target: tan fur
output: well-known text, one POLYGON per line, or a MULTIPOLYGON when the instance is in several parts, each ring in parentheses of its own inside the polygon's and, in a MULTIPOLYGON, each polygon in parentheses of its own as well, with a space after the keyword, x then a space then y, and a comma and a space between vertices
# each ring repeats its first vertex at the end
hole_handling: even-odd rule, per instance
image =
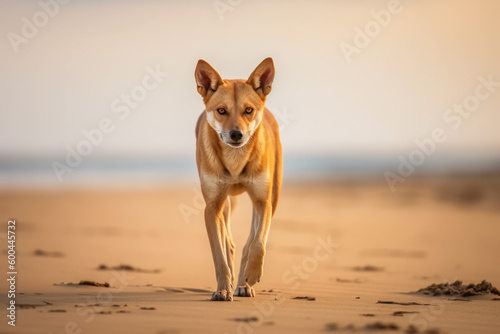
POLYGON ((282 180, 282 156, 278 125, 273 115, 265 107, 265 100, 271 89, 274 73, 274 65, 271 58, 266 58, 254 71, 247 80, 223 80, 219 75, 207 62, 200 60, 195 71, 198 92, 203 98, 206 109, 199 117, 196 127, 196 156, 202 192, 206 203, 205 220, 216 272, 217 290, 212 296, 212 300, 232 300, 233 295, 250 297, 255 295, 253 286, 262 278, 265 251, 271 220, 277 206, 282 180), (235 288, 234 252, 235 248, 230 231, 230 214, 236 202, 233 197, 247 191, 253 203, 253 213, 250 235, 244 248, 237 285, 235 288), (242 136, 241 141, 234 143, 230 137, 230 130, 241 131, 242 136), (219 113, 220 108, 225 110, 224 114, 219 113), (248 108, 253 108, 252 112, 248 114, 248 108))

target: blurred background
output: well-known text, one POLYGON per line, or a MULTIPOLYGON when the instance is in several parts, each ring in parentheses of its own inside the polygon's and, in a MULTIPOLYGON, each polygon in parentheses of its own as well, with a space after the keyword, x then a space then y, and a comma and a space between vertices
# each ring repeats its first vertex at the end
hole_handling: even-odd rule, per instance
POLYGON ((500 166, 500 85, 499 1, 471 1, 258 1, 69 1, 46 0, 42 1, 9 1, 0 3, 1 50, 0 77, 0 180, 2 187, 51 187, 105 185, 167 185, 182 182, 197 183, 194 125, 204 106, 196 90, 193 74, 198 59, 203 58, 213 65, 224 78, 246 78, 262 59, 272 56, 276 66, 276 79, 267 104, 280 123, 285 160, 285 176, 288 180, 321 177, 373 177, 385 182, 387 171, 397 174, 402 160, 408 161, 415 169, 411 176, 432 172, 488 172, 500 166), (416 143, 431 140, 435 129, 442 129, 442 139, 429 154, 411 153, 420 148, 416 143), (463 105, 462 113, 453 107, 463 105), (102 121, 107 132, 101 131, 102 121))

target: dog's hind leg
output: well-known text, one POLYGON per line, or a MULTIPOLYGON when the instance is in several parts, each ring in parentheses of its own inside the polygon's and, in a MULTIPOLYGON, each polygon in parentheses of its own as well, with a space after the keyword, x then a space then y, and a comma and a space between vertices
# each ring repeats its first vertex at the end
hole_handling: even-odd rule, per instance
POLYGON ((230 272, 231 276, 231 286, 234 290, 235 276, 235 270, 234 265, 235 259, 235 247, 232 236, 231 229, 230 219, 231 213, 233 209, 234 197, 228 196, 225 203, 223 214, 225 223, 226 231, 225 235, 226 251, 226 257, 230 272))
POLYGON ((267 239, 270 227, 272 211, 270 201, 255 201, 254 208, 255 215, 254 216, 255 234, 253 243, 250 246, 248 250, 248 260, 245 272, 245 279, 248 285, 252 286, 259 282, 263 273, 263 269, 265 250, 267 242, 267 239))
POLYGON ((250 245, 254 242, 255 230, 256 223, 255 225, 256 213, 254 208, 253 211, 252 220, 250 234, 244 247, 243 250, 240 268, 237 287, 234 292, 234 296, 250 297, 254 297, 255 293, 253 287, 249 286, 246 281, 245 274, 246 267, 248 262, 248 257, 250 245))

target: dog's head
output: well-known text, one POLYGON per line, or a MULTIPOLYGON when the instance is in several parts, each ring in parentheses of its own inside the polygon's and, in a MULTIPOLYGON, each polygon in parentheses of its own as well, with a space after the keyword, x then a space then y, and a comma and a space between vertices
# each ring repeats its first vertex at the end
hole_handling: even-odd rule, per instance
POLYGON ((221 140, 226 144, 235 148, 244 146, 252 136, 262 121, 266 96, 270 93, 275 72, 272 58, 267 58, 260 63, 247 80, 223 80, 214 68, 204 60, 199 60, 195 72, 198 93, 203 97, 206 108, 206 117, 209 124, 218 134, 221 140))

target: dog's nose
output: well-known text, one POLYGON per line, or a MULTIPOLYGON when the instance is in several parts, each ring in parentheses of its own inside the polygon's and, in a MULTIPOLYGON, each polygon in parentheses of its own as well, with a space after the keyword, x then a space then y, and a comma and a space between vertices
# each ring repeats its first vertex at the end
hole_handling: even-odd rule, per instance
POLYGON ((235 130, 231 130, 230 133, 230 138, 234 141, 238 141, 242 139, 243 135, 241 131, 235 130))

